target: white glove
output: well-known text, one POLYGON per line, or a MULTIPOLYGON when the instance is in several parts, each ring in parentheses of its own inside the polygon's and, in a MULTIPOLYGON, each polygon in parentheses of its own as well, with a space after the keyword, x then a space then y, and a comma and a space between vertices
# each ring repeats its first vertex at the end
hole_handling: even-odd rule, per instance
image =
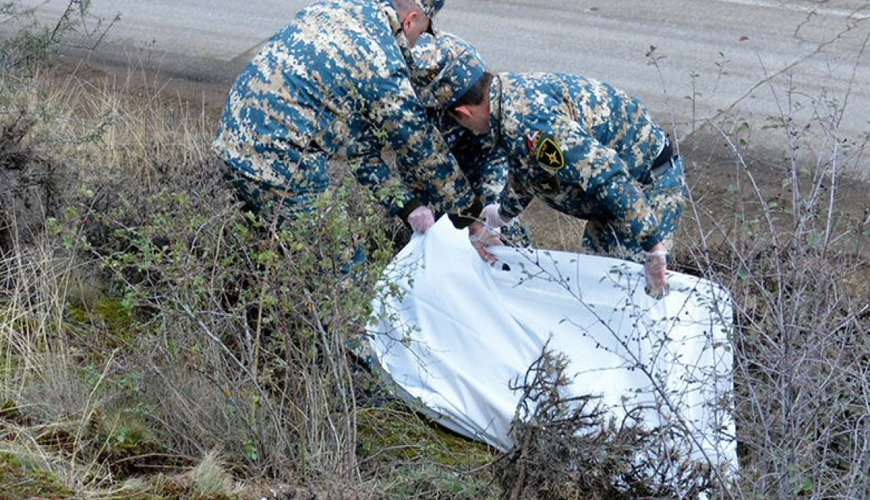
POLYGON ((495 229, 489 228, 479 221, 474 221, 469 228, 469 238, 472 245, 483 260, 492 264, 498 259, 486 250, 488 246, 499 246, 503 244, 500 238, 500 228, 495 229))
POLYGON ((491 228, 486 226, 478 221, 474 221, 469 228, 469 238, 473 245, 487 246, 502 245, 501 239, 500 238, 501 232, 500 228, 491 228))
POLYGON ((426 206, 419 206, 410 213, 407 219, 409 225, 415 232, 424 233, 435 223, 432 211, 426 206))
POLYGON ((493 229, 498 229, 509 224, 513 219, 504 220, 499 214, 500 205, 496 203, 492 204, 486 205, 481 212, 480 217, 488 228, 493 229))
POLYGON ((645 282, 646 282, 645 289, 646 293, 657 300, 669 294, 669 287, 667 283, 666 272, 667 268, 666 251, 657 249, 646 253, 644 268, 645 282))

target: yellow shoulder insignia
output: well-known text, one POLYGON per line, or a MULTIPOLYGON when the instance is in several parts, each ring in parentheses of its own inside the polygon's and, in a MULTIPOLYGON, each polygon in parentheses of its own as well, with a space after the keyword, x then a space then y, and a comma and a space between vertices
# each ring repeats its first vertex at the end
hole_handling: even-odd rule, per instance
POLYGON ((552 174, 560 170, 565 167, 565 157, 559 145, 550 137, 545 136, 538 141, 535 153, 535 158, 540 165, 548 172, 552 174))

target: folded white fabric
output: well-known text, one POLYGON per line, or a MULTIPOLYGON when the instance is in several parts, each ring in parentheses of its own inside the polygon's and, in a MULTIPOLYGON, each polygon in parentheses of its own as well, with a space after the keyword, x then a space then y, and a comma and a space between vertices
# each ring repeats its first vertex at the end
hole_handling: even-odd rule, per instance
POLYGON ((733 419, 727 405, 732 392, 730 335, 732 308, 728 291, 710 281, 678 273, 669 273, 670 295, 657 301, 644 293, 643 266, 626 261, 566 252, 490 247, 499 260, 493 267, 481 260, 468 241, 467 231, 457 230, 443 217, 424 235, 416 235, 388 267, 378 289, 368 330, 375 368, 383 371, 392 381, 397 394, 450 429, 505 451, 512 446, 509 433, 521 394, 509 387, 522 380, 531 364, 539 358, 545 345, 569 356, 569 373, 574 376, 569 396, 597 395, 617 418, 643 404, 644 419, 656 425, 666 419, 680 418, 691 434, 689 455, 735 471, 737 466, 733 419))

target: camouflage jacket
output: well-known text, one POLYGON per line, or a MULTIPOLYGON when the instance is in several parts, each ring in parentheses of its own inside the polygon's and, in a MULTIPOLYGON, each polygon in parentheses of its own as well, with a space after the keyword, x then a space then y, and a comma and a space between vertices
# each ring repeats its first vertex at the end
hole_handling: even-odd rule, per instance
POLYGON ((508 172, 508 162, 502 150, 493 147, 491 135, 476 135, 456 122, 451 116, 446 113, 429 109, 431 120, 440 130, 451 152, 470 184, 477 198, 484 205, 498 202, 501 193, 507 184, 508 172))
POLYGON ((227 163, 252 179, 278 185, 293 174, 293 165, 286 165, 287 150, 324 152, 329 158, 345 154, 357 179, 371 188, 392 212, 409 212, 418 201, 442 211, 452 212, 472 205, 474 195, 439 133, 427 119, 425 108, 419 102, 410 83, 408 65, 411 54, 397 13, 388 0, 320 0, 300 11, 292 21, 273 37, 243 71, 231 89, 213 147, 227 163), (394 150, 399 177, 394 176, 381 154, 384 149, 394 150))
POLYGON ((641 247, 648 250, 662 240, 657 221, 643 192, 643 185, 650 183, 650 166, 664 146, 666 135, 651 119, 645 107, 637 100, 605 83, 575 75, 506 73, 495 76, 491 90, 491 132, 494 142, 503 149, 510 161, 508 186, 501 198, 501 213, 507 217, 516 217, 536 196, 556 210, 584 219, 594 219, 622 225, 641 247))

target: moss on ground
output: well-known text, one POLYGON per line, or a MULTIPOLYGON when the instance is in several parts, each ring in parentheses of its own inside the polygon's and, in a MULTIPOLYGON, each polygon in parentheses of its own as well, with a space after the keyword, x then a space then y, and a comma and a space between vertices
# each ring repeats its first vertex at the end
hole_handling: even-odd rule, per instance
POLYGON ((482 500, 499 496, 489 465, 498 452, 483 444, 466 439, 400 406, 389 404, 379 407, 359 409, 358 418, 358 456, 364 473, 390 486, 384 493, 384 498, 406 499, 410 498, 445 499, 457 500, 468 499, 482 500))
POLYGON ((75 497, 72 491, 62 486, 53 475, 45 471, 32 469, 24 466, 11 454, 0 452, 0 484, 2 488, 0 492, 0 500, 30 500, 36 498, 49 500, 54 499, 70 499, 75 497))
POLYGON ((363 453, 377 451, 380 456, 386 455, 394 460, 411 461, 421 459, 457 469, 465 468, 470 469, 479 467, 492 461, 492 450, 485 445, 466 439, 403 408, 391 404, 384 407, 367 408, 361 409, 358 417, 359 445, 363 453))
MULTIPOLYGON (((50 472, 33 468, 23 464, 12 453, 0 452, 0 500, 74 500, 82 498, 82 494, 62 485, 60 481, 50 472)), ((219 493, 205 493, 198 491, 188 478, 181 476, 174 477, 155 475, 147 479, 122 489, 114 488, 111 492, 89 491, 87 495, 108 500, 115 499, 122 500, 237 500, 238 497, 219 493)))
POLYGON ((105 335, 100 336, 110 344, 108 347, 115 347, 119 344, 129 343, 135 341, 135 333, 138 327, 129 307, 121 299, 110 297, 101 297, 91 307, 79 306, 70 306, 66 308, 67 317, 71 322, 93 325, 103 331, 105 335))

